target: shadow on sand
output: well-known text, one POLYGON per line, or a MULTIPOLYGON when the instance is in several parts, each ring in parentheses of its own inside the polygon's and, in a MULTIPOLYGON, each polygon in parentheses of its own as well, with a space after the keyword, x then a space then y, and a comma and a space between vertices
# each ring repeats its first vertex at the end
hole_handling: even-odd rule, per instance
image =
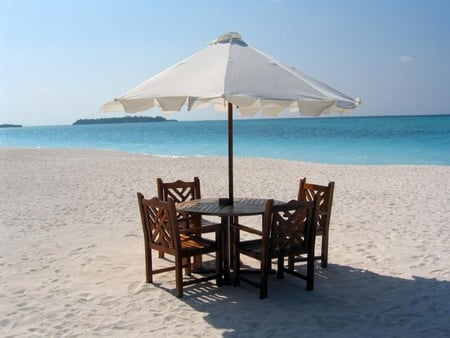
POLYGON ((289 276, 279 281, 274 275, 269 278, 269 298, 260 301, 257 289, 242 282, 240 287, 226 286, 219 288, 210 282, 185 288, 185 294, 182 300, 196 310, 205 313, 205 320, 214 327, 224 331, 224 337, 284 337, 288 336, 297 337, 348 337, 352 336, 377 337, 450 337, 450 305, 447 301, 450 293, 450 282, 416 277, 412 280, 381 275, 368 271, 350 267, 330 264, 327 269, 316 268, 315 290, 311 292, 305 290, 305 281, 289 276))

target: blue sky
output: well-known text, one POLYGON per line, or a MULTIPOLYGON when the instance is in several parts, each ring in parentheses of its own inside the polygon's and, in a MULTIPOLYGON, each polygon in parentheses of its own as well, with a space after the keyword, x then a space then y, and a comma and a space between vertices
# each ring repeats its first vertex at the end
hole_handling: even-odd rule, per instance
MULTIPOLYGON (((210 41, 229 31, 238 31, 248 44, 320 80, 352 97, 361 97, 363 104, 351 115, 447 114, 450 91, 450 1, 444 0, 415 1, 411 0, 350 0, 330 1, 272 0, 189 1, 185 0, 138 1, 92 0, 34 0, 0 0, 0 123, 14 123, 26 125, 47 125, 70 124, 78 119, 122 116, 126 114, 106 114, 99 111, 102 104, 118 96, 175 63, 206 47, 210 41)), ((226 119, 223 114, 207 109, 191 112, 182 111, 169 117, 180 120, 199 119, 226 119)), ((164 115, 159 109, 140 114, 149 116, 164 115)))

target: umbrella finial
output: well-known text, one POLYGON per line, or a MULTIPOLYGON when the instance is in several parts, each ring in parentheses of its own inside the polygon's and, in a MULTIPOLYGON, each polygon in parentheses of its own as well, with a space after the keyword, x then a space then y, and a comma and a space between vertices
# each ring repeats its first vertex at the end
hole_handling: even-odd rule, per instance
POLYGON ((245 44, 245 43, 242 39, 241 35, 239 33, 235 32, 229 32, 220 36, 216 39, 212 41, 211 41, 210 45, 213 45, 221 43, 228 43, 237 42, 245 44))

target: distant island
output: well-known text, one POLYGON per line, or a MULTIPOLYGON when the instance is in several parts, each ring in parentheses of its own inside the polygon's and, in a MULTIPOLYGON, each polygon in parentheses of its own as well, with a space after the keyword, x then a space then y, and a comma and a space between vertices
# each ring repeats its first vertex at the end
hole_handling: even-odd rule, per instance
POLYGON ((22 125, 8 124, 0 124, 0 128, 18 128, 23 127, 22 125))
POLYGON ((176 120, 168 120, 163 117, 159 116, 154 117, 134 116, 124 116, 126 117, 114 118, 110 118, 88 119, 80 119, 74 122, 73 125, 99 124, 110 124, 127 123, 131 123, 154 122, 176 122, 176 120))

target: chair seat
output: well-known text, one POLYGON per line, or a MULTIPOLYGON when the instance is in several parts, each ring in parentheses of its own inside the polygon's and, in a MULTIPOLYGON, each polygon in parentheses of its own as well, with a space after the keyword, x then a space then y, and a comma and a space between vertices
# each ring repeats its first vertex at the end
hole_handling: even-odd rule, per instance
POLYGON ((216 242, 208 239, 196 236, 191 236, 183 234, 180 234, 181 245, 182 249, 197 250, 201 252, 204 250, 209 250, 217 246, 216 242))
POLYGON ((261 248, 262 240, 258 239, 253 240, 241 241, 239 244, 239 248, 240 252, 248 255, 254 257, 260 257, 261 253, 261 248))
MULTIPOLYGON (((261 255, 261 251, 262 241, 261 239, 255 239, 253 240, 241 241, 239 244, 239 248, 240 252, 247 255, 258 259, 261 255)), ((285 256, 293 254, 294 255, 306 254, 308 252, 306 248, 297 248, 299 247, 287 248, 286 247, 282 250, 270 248, 268 253, 270 258, 276 258, 280 256, 285 256)))

